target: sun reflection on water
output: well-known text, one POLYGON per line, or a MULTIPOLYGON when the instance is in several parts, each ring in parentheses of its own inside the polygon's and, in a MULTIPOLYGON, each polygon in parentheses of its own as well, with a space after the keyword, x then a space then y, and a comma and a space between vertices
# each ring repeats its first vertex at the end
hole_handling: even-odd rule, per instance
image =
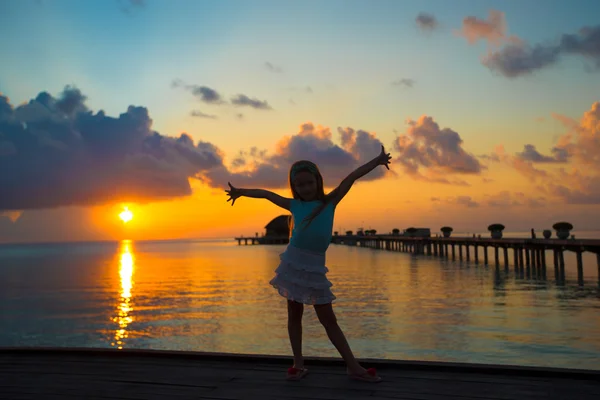
POLYGON ((125 240, 121 242, 119 266, 120 283, 121 287, 120 296, 120 301, 117 307, 117 316, 113 317, 113 322, 117 323, 118 327, 115 332, 114 340, 110 345, 122 349, 126 338, 128 338, 127 326, 134 320, 130 314, 133 309, 131 304, 132 296, 131 291, 133 284, 133 276, 135 261, 131 246, 131 241, 125 240))

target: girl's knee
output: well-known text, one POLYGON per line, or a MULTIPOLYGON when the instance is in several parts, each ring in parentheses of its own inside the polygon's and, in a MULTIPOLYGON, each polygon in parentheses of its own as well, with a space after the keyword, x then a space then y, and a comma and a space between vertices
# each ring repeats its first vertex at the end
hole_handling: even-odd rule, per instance
POLYGON ((333 327, 337 325, 337 319, 330 304, 325 305, 319 305, 314 307, 317 313, 318 318, 321 324, 326 328, 333 327))
POLYGON ((301 319, 303 315, 304 305, 301 303, 296 302, 292 301, 288 301, 288 319, 291 320, 299 320, 301 319))

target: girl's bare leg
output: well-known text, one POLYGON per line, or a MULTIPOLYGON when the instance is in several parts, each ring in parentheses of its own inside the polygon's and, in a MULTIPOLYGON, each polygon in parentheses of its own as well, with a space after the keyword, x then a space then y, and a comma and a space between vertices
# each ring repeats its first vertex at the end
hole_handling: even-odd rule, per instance
POLYGON ((288 332, 294 358, 294 367, 300 369, 304 368, 304 361, 302 353, 302 320, 304 304, 288 300, 288 332))
POLYGON ((332 343, 336 348, 346 363, 349 372, 353 374, 362 375, 366 373, 366 371, 358 362, 355 358, 344 334, 338 324, 331 303, 327 304, 314 306, 319 320, 324 327, 329 338, 332 343))

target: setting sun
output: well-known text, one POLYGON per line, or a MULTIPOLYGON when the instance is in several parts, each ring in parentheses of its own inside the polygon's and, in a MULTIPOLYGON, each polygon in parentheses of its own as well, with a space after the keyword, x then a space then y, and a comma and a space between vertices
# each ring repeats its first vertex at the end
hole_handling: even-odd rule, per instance
POLYGON ((126 207, 124 207, 124 209, 119 215, 120 219, 125 223, 126 223, 132 220, 133 216, 133 213, 126 207))

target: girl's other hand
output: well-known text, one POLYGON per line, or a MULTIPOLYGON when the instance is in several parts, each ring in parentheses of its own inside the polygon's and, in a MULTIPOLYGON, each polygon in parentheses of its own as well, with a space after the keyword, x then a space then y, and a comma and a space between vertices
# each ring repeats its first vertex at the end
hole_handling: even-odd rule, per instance
POLYGON ((232 201, 232 207, 234 204, 236 199, 242 196, 241 191, 240 189, 233 187, 228 181, 228 184, 230 188, 230 190, 225 190, 225 191, 228 195, 230 198, 226 201, 232 201))
POLYGON ((385 153, 385 150, 383 144, 382 146, 380 155, 377 157, 378 165, 383 165, 389 170, 389 165, 391 157, 390 153, 385 153))

